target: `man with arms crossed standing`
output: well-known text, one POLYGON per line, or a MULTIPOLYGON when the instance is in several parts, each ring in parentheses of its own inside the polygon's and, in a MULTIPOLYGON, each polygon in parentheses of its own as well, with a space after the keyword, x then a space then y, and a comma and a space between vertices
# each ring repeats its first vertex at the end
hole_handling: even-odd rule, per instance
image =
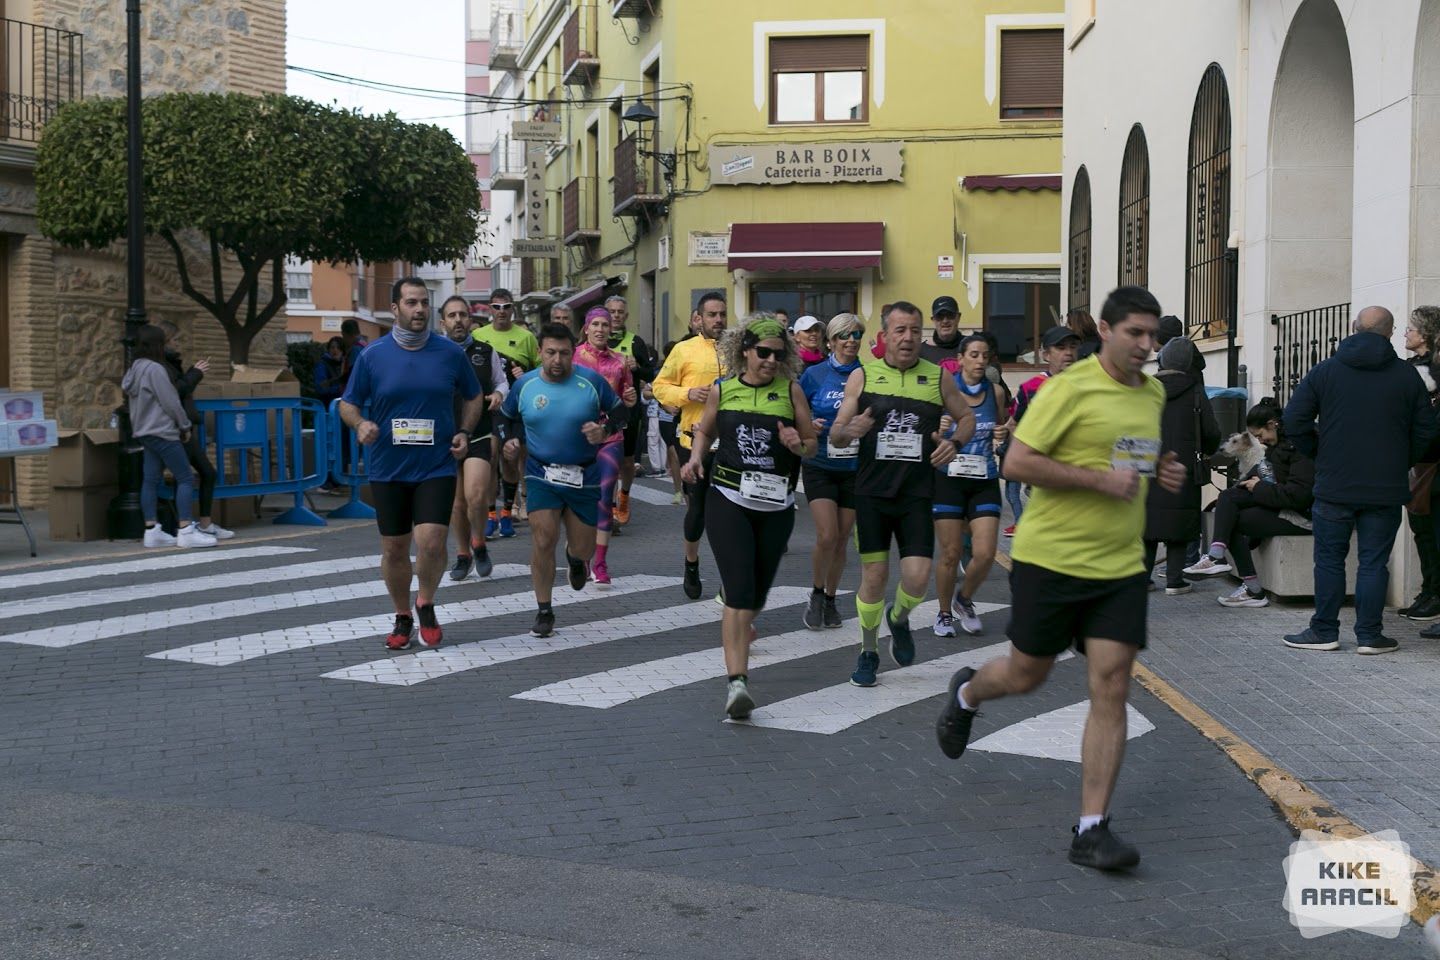
POLYGON ((484 401, 477 379, 463 350, 452 341, 430 335, 430 306, 427 288, 421 279, 407 276, 394 283, 392 309, 395 319, 390 335, 371 344, 359 356, 340 404, 341 419, 368 448, 366 458, 382 546, 382 575, 396 611, 395 624, 385 643, 389 650, 402 650, 411 646, 414 623, 410 607, 410 586, 413 574, 419 581, 415 607, 422 645, 433 649, 441 644, 442 632, 435 615, 434 596, 444 569, 447 531, 456 489, 456 461, 465 456, 484 401), (418 559, 414 570, 409 556, 413 536, 418 559), (458 424, 453 403, 458 395, 463 401, 458 424))
POLYGON ((952 677, 936 732, 944 755, 957 759, 967 746, 976 709, 984 702, 1033 690, 1045 681, 1057 656, 1073 644, 1087 657, 1091 705, 1082 743, 1081 813, 1068 856, 1072 863, 1102 869, 1124 869, 1139 863, 1139 850, 1109 831, 1108 808, 1125 749, 1129 678, 1136 655, 1145 645, 1148 574, 1142 544, 1146 483, 1157 482, 1173 493, 1186 481, 1186 469, 1171 452, 1160 453, 1160 418, 1166 397, 1161 384, 1141 371, 1154 349, 1160 306, 1148 290, 1122 286, 1108 296, 1100 317, 1101 351, 1049 381, 1017 429, 1006 459, 1006 475, 1035 487, 1019 528, 1012 550, 1010 652, 975 670, 964 667, 952 677))

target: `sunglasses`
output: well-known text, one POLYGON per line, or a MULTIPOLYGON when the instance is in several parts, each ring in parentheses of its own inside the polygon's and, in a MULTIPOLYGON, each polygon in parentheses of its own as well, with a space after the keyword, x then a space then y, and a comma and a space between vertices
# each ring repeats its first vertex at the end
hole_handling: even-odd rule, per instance
POLYGON ((863 330, 853 330, 848 332, 839 334, 831 339, 842 340, 853 340, 858 341, 863 338, 863 330))
POLYGON ((757 346, 753 348, 758 358, 762 360, 767 360, 773 358, 779 360, 784 360, 788 355, 788 351, 784 348, 777 349, 761 346, 757 346))
POLYGON ((490 303, 490 309, 495 310, 509 310, 513 309, 513 303, 490 303))

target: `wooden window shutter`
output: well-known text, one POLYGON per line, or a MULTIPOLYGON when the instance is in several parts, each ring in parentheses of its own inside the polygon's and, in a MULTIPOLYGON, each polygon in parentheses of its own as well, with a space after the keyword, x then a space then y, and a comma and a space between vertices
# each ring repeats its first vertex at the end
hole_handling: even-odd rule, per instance
POLYGON ((1007 30, 1001 32, 1001 63, 1000 94, 1002 110, 1011 109, 1061 108, 1063 100, 1063 30, 1007 30))
POLYGON ((862 71, 868 69, 870 38, 866 35, 791 37, 770 38, 770 72, 783 72, 862 71))

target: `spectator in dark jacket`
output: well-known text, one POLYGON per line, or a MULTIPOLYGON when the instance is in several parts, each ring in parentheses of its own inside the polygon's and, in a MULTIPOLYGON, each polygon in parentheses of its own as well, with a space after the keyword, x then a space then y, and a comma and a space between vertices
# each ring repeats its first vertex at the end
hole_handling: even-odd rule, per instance
POLYGON ((1308 630, 1283 638, 1286 645, 1296 649, 1338 650, 1339 610, 1345 595, 1345 563, 1352 533, 1357 534, 1359 567, 1355 588, 1357 653, 1386 653, 1398 648, 1398 642, 1381 634, 1381 618, 1388 582, 1388 561, 1404 506, 1410 499, 1408 469, 1421 459, 1435 434, 1435 417, 1423 382, 1412 366, 1399 359, 1390 343, 1394 322, 1389 309, 1373 306, 1363 309, 1355 319, 1353 335, 1340 342, 1335 355, 1314 367, 1296 388, 1283 414, 1284 433, 1301 453, 1315 457, 1316 468, 1313 509, 1315 611, 1308 630))
POLYGON ((1066 314, 1065 324, 1075 333, 1079 340, 1075 356, 1077 362, 1098 352, 1101 346, 1101 341, 1094 318, 1087 311, 1080 309, 1072 309, 1066 314))
POLYGON ((1227 573, 1233 568, 1225 560, 1227 547, 1243 583, 1231 593, 1217 598, 1220 604, 1229 607, 1261 607, 1269 605, 1250 552, 1259 541, 1273 536, 1310 534, 1315 464, 1284 437, 1281 423, 1282 409, 1273 398, 1264 398, 1247 412, 1246 427, 1253 441, 1264 445, 1267 456, 1243 476, 1238 484, 1222 492, 1215 505, 1212 542, 1206 555, 1184 571, 1187 576, 1198 577, 1227 573))
POLYGON ((313 387, 316 398, 328 408, 331 402, 340 397, 343 392, 345 377, 344 368, 345 356, 343 340, 339 337, 332 337, 327 343, 325 350, 317 362, 312 373, 313 387))
POLYGON ((181 400, 187 417, 196 428, 189 431, 183 441, 186 455, 198 478, 198 526, 201 531, 219 540, 232 538, 235 534, 215 523, 212 516, 213 497, 218 477, 217 470, 208 457, 202 444, 199 427, 203 423, 195 402, 194 391, 210 368, 208 358, 202 358, 188 368, 184 366, 178 346, 178 330, 169 324, 161 324, 161 328, 167 335, 164 356, 164 365, 174 387, 181 400))
MULTIPOLYGON (((1433 480, 1440 457, 1440 442, 1434 441, 1414 469, 1412 479, 1430 477, 1421 485, 1430 491, 1432 506, 1431 511, 1419 512, 1407 509, 1407 519, 1413 535, 1421 570, 1421 585, 1419 594, 1413 603, 1396 611, 1399 615, 1417 621, 1430 621, 1440 618, 1440 533, 1433 516, 1435 491, 1433 480)), ((1410 322, 1405 331, 1405 346, 1412 354, 1408 362, 1414 366, 1425 384, 1434 407, 1437 394, 1435 363, 1440 356, 1437 352, 1437 343, 1440 339, 1440 306, 1420 306, 1411 312, 1410 322)))
POLYGON ((1161 449, 1175 452, 1180 462, 1190 469, 1189 481, 1177 493, 1171 493, 1158 484, 1150 484, 1147 496, 1144 537, 1147 571, 1153 570, 1159 542, 1166 543, 1166 594, 1173 595, 1189 593, 1192 588, 1183 576, 1186 546, 1200 536, 1201 487, 1209 478, 1197 475, 1196 466, 1200 458, 1214 453, 1220 441, 1220 431, 1201 379, 1193 370, 1198 351, 1189 339, 1178 337, 1170 340, 1160 352, 1158 379, 1167 393, 1161 421, 1161 449))

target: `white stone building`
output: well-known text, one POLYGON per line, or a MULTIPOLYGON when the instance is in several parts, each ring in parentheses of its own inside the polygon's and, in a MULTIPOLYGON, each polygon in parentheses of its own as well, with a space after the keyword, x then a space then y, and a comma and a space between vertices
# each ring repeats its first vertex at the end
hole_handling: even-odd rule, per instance
POLYGON ((1355 310, 1372 303, 1388 307, 1397 315, 1396 348, 1402 351, 1404 317, 1412 307, 1440 299, 1440 0, 1069 0, 1065 87, 1063 235, 1067 305, 1098 309, 1106 292, 1120 282, 1141 282, 1153 291, 1166 311, 1180 316, 1207 356, 1209 383, 1225 383, 1227 334, 1233 318, 1240 379, 1253 400, 1278 393, 1283 401, 1291 385, 1346 332, 1355 310))

